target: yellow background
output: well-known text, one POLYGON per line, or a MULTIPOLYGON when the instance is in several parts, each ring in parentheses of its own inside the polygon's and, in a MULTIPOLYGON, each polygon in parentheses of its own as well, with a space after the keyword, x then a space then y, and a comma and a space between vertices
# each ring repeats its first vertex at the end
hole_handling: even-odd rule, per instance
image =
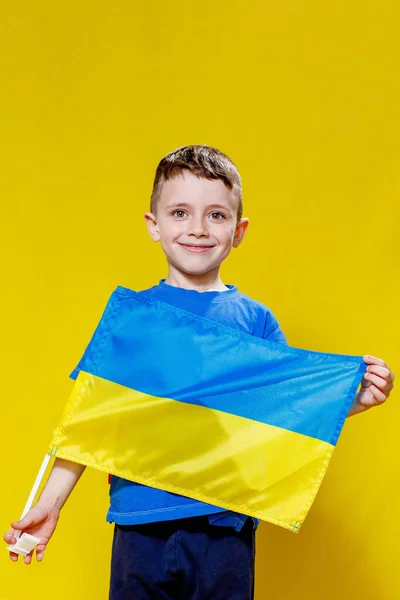
MULTIPOLYGON (((400 9, 397 0, 317 2, 283 1, 168 2, 64 2, 5 0, 0 5, 0 193, 2 378, 1 409, 1 530, 20 514, 73 383, 67 377, 79 359, 110 294, 118 284, 138 290, 156 284, 167 272, 161 248, 150 240, 144 222, 156 166, 163 155, 182 144, 203 143, 217 146, 235 161, 243 177, 244 213, 252 221, 242 245, 231 253, 222 268, 222 279, 271 307, 292 345, 329 352, 377 355, 399 373, 399 260, 400 123, 399 110, 400 9)), ((385 406, 348 420, 317 499, 299 535, 262 522, 257 535, 256 598, 324 600, 359 597, 365 600, 397 600, 400 596, 399 561, 399 394, 395 389, 385 406)), ((10 563, 6 550, 0 558, 0 600, 86 600, 107 598, 112 526, 104 522, 109 498, 105 474, 87 470, 62 512, 60 523, 41 564, 10 563)))

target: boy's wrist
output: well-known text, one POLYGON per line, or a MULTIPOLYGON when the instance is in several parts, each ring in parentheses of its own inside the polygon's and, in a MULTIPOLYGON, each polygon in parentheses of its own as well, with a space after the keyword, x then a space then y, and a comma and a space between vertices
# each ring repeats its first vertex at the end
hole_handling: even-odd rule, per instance
POLYGON ((348 416, 352 416, 359 413, 364 412, 370 408, 359 403, 360 393, 360 389, 356 394, 354 398, 353 402, 349 411, 348 416))

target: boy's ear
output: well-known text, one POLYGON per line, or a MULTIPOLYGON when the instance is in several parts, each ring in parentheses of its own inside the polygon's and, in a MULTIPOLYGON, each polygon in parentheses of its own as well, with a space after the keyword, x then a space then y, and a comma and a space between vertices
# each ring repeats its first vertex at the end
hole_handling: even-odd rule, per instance
POLYGON ((147 211, 144 215, 149 233, 154 242, 158 242, 160 239, 160 237, 158 229, 156 216, 152 213, 147 211))
POLYGON ((234 247, 238 247, 242 240, 249 224, 249 219, 247 218, 242 218, 236 228, 233 240, 232 246, 234 247))

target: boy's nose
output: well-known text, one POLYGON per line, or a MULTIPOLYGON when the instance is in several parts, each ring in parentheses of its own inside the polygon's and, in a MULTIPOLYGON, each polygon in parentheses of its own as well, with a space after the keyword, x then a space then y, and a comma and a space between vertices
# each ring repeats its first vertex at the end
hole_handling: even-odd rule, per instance
POLYGON ((188 227, 187 233, 188 235, 192 234, 196 236, 204 235, 208 236, 208 232, 206 224, 203 220, 199 220, 195 221, 192 221, 188 227))

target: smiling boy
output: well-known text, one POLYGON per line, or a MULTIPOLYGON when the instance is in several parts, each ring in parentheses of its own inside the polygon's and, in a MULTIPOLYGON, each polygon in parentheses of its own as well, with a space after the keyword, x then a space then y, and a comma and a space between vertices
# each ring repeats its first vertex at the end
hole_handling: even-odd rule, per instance
POLYGON ((164 283, 201 292, 212 288, 219 291, 228 290, 227 286, 222 283, 219 272, 222 261, 227 257, 233 247, 237 247, 243 239, 250 220, 242 217, 241 190, 238 183, 233 183, 231 191, 220 179, 208 179, 196 175, 186 169, 166 181, 163 177, 156 182, 151 202, 151 212, 145 213, 148 228, 153 241, 160 242, 167 259, 169 271, 164 283))
MULTIPOLYGON (((251 600, 254 596, 255 531, 258 525, 257 519, 175 494, 141 485, 113 475, 110 488, 110 505, 106 520, 115 523, 111 563, 110 600, 184 599, 251 600)), ((241 179, 235 165, 225 154, 210 146, 197 145, 178 148, 164 157, 157 167, 149 211, 144 214, 149 233, 154 242, 160 242, 167 260, 168 275, 156 285, 140 292, 146 298, 160 300, 220 323, 275 342, 286 344, 286 339, 275 317, 267 307, 239 291, 236 285, 223 283, 220 276, 220 266, 232 250, 241 244, 250 220, 243 218, 241 179)), ((42 560, 44 550, 56 527, 60 511, 84 470, 84 466, 57 458, 45 487, 37 503, 20 522, 11 525, 41 538, 36 550, 37 560, 42 560)), ((384 360, 365 355, 364 359, 369 365, 348 416, 384 403, 393 386, 393 375, 384 360)), ((14 543, 12 529, 3 536, 7 543, 14 543)), ((31 563, 32 553, 25 558, 25 564, 31 563)), ((17 560, 18 556, 10 552, 11 560, 17 560)))

